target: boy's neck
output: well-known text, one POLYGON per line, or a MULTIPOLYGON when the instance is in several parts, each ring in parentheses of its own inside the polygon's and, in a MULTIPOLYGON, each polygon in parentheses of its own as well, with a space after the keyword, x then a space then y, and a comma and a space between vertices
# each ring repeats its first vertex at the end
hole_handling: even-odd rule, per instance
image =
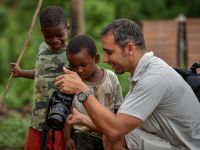
POLYGON ((59 50, 54 50, 51 46, 47 44, 49 49, 53 51, 61 51, 66 50, 67 46, 67 42, 64 44, 63 45, 59 50))
POLYGON ((93 83, 95 82, 99 82, 103 79, 104 75, 104 70, 101 68, 97 66, 94 72, 86 81, 93 83))

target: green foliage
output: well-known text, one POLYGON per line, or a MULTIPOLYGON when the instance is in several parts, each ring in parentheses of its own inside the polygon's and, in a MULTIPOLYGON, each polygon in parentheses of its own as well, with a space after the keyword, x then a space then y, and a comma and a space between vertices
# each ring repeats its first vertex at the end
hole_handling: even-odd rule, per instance
POLYGON ((124 18, 131 19, 137 21, 139 21, 141 19, 142 15, 141 11, 142 7, 140 0, 135 0, 131 2, 129 1, 131 0, 117 0, 116 6, 115 8, 115 12, 116 18, 124 18))
POLYGON ((0 123, 1 121, 0 128, 0 149, 3 148, 7 148, 9 146, 11 148, 22 148, 24 146, 25 140, 27 134, 29 123, 29 118, 25 117, 26 118, 19 118, 19 116, 10 116, 6 118, 0 117, 0 123))
POLYGON ((86 29, 86 33, 87 33, 91 35, 96 38, 97 37, 99 37, 99 34, 103 26, 110 22, 114 19, 114 5, 110 4, 108 8, 108 2, 104 1, 99 1, 93 0, 89 2, 87 3, 88 2, 83 3, 85 4, 85 11, 86 29))

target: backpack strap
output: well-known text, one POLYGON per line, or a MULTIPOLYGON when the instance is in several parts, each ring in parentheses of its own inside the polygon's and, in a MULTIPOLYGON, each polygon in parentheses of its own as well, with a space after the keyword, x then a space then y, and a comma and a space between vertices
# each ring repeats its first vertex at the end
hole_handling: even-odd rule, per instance
POLYGON ((174 68, 184 79, 188 76, 191 75, 191 71, 188 70, 183 68, 174 68))
POLYGON ((193 64, 190 69, 194 74, 197 74, 197 70, 196 72, 197 68, 200 68, 200 63, 197 63, 197 62, 193 64))

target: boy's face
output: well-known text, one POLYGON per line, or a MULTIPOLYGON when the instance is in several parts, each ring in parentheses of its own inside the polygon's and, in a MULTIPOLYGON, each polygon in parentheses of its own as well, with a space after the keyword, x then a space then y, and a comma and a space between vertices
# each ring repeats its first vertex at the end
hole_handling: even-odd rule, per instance
POLYGON ((79 53, 75 54, 72 54, 68 53, 67 56, 71 69, 77 73, 81 78, 85 80, 89 79, 94 72, 97 67, 96 66, 96 65, 99 61, 99 56, 97 53, 96 57, 92 58, 88 53, 87 50, 83 50, 85 49, 81 50, 79 53))
POLYGON ((57 50, 65 49, 66 47, 66 42, 67 38, 68 30, 65 24, 60 24, 60 25, 53 27, 42 28, 41 30, 43 34, 45 42, 51 47, 51 49, 56 51, 57 50))

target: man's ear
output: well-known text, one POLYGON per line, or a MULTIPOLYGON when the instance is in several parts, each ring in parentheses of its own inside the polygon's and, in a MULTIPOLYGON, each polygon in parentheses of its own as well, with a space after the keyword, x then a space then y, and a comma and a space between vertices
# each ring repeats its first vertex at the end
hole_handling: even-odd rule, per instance
POLYGON ((136 48, 134 43, 128 43, 126 46, 127 53, 128 55, 132 55, 134 52, 135 48, 136 48))
POLYGON ((98 64, 100 60, 100 55, 98 54, 96 54, 95 59, 95 63, 98 64))

